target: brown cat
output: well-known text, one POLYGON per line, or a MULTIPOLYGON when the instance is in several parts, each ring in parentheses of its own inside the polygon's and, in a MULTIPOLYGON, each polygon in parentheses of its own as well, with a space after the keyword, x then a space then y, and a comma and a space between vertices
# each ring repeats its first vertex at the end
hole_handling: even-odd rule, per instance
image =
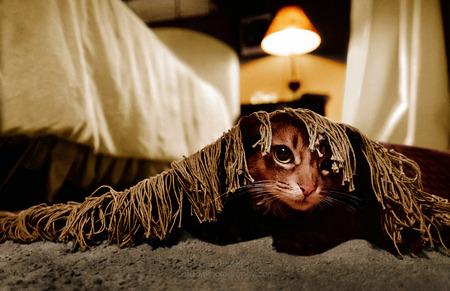
MULTIPOLYGON (((374 237, 381 238, 381 229, 375 222, 380 222, 376 217, 379 210, 373 198, 368 171, 368 165, 359 165, 357 175, 367 179, 355 179, 357 189, 350 193, 347 185, 342 185, 342 172, 332 169, 331 152, 329 146, 325 143, 321 145, 320 152, 311 152, 308 148, 309 140, 306 128, 302 122, 286 116, 281 116, 272 120, 272 143, 270 153, 264 156, 258 148, 246 148, 249 172, 256 181, 252 186, 242 192, 250 197, 253 207, 263 220, 270 225, 270 232, 274 237, 274 245, 278 250, 298 254, 312 254, 324 251, 344 241, 354 238, 369 238, 373 241, 379 241, 374 237)), ((250 137, 250 132, 255 132, 250 120, 242 120, 241 125, 250 137)))
POLYGON ((309 210, 320 203, 329 200, 328 192, 337 193, 333 191, 347 191, 345 186, 341 184, 343 174, 332 170, 331 151, 327 146, 323 145, 320 152, 311 152, 308 148, 308 136, 305 127, 297 122, 282 120, 272 124, 273 134, 270 154, 262 156, 261 151, 255 150, 247 157, 249 172, 256 181, 265 181, 258 184, 273 195, 260 195, 256 207, 263 208, 267 211, 278 211, 285 206, 295 210, 304 211, 309 210))

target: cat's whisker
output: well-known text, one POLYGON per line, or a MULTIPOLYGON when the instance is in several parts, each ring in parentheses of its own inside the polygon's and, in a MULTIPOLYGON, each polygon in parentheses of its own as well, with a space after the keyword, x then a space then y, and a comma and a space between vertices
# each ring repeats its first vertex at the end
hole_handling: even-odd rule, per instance
POLYGON ((324 190, 324 193, 328 195, 320 202, 322 202, 333 207, 343 207, 351 212, 358 212, 361 206, 362 199, 353 194, 331 190, 324 190))
MULTIPOLYGON (((229 194, 228 192, 223 192, 225 193, 220 194, 218 198, 217 196, 213 201, 216 201, 223 198, 225 196, 229 194)), ((226 204, 226 201, 225 202, 226 204)))
POLYGON ((354 194, 349 193, 345 192, 341 192, 332 190, 327 190, 323 192, 325 193, 330 197, 331 197, 342 200, 344 202, 348 202, 359 207, 362 200, 361 198, 354 194))
POLYGON ((315 207, 319 208, 326 209, 330 207, 332 208, 336 208, 340 203, 333 203, 333 199, 329 197, 326 197, 320 201, 319 202, 315 207))
POLYGON ((255 182, 251 184, 240 188, 238 195, 248 195, 251 199, 255 201, 255 205, 258 207, 262 207, 263 212, 262 215, 274 212, 278 212, 284 205, 282 199, 284 195, 278 191, 279 182, 272 180, 261 180, 255 182))
POLYGON ((274 195, 270 193, 268 193, 265 195, 252 196, 253 199, 263 201, 261 202, 267 203, 278 202, 282 199, 280 199, 280 195, 274 195))
MULTIPOLYGON (((282 181, 270 180, 260 180, 241 187, 235 191, 235 195, 239 196, 242 195, 246 195, 256 201, 254 205, 267 207, 266 211, 269 212, 273 209, 282 208, 285 202, 283 201, 286 197, 287 193, 293 193, 298 190, 294 188, 290 184, 282 181)), ((359 211, 361 207, 362 199, 353 193, 343 192, 330 189, 324 189, 319 193, 326 196, 313 207, 323 210, 329 208, 344 209, 352 213, 355 213, 359 211)))
POLYGON ((276 183, 276 181, 272 180, 262 180, 246 185, 242 186, 234 191, 233 193, 225 192, 221 194, 220 195, 220 196, 215 198, 215 200, 222 199, 224 196, 229 195, 239 196, 243 195, 247 195, 251 194, 252 195, 257 194, 262 196, 265 195, 269 196, 274 194, 272 193, 266 189, 265 190, 264 184, 268 185, 276 183))
POLYGON ((266 185, 275 185, 276 183, 276 181, 272 180, 260 180, 262 181, 257 181, 247 185, 242 186, 235 191, 235 195, 244 194, 250 191, 254 191, 256 189, 264 189, 266 185))

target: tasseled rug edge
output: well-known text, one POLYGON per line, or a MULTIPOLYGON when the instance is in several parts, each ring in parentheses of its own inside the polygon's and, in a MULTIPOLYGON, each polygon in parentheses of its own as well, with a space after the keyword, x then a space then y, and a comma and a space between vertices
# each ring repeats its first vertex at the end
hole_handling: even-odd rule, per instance
POLYGON ((155 176, 143 180, 134 186, 123 191, 116 191, 108 186, 102 186, 81 203, 73 202, 52 205, 40 204, 16 213, 0 212, 0 242, 9 239, 24 242, 31 242, 39 239, 65 242, 74 240, 74 249, 87 249, 96 240, 96 236, 107 232, 110 242, 123 246, 131 244, 142 238, 164 238, 177 223, 180 227, 183 208, 183 200, 188 199, 191 206, 190 210, 201 222, 216 221, 216 214, 222 211, 222 197, 253 180, 248 173, 239 127, 235 126, 215 142, 196 153, 171 164, 171 169, 155 176), (220 177, 225 177, 226 189, 221 189, 220 177))

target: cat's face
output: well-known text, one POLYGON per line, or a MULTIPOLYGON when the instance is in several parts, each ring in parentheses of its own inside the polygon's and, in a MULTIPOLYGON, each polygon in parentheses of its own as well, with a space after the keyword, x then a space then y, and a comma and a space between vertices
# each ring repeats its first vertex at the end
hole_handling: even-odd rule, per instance
POLYGON ((263 156, 260 150, 252 151, 247 159, 250 174, 255 179, 256 183, 261 190, 256 202, 257 206, 268 208, 267 211, 271 211, 270 208, 277 208, 277 204, 282 203, 295 210, 305 211, 310 209, 328 196, 327 190, 345 191, 341 183, 343 174, 332 172, 331 150, 325 145, 320 148, 321 156, 316 152, 311 152, 308 148, 308 136, 304 124, 280 120, 272 123, 272 143, 270 153, 263 156))

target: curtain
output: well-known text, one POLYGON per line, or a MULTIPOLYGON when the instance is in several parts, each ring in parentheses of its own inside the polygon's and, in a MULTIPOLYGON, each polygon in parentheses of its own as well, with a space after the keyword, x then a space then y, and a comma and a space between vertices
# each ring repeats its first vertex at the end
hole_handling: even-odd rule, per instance
POLYGON ((450 102, 449 85, 443 27, 439 0, 352 0, 351 31, 348 55, 342 121, 357 127, 374 140, 402 144, 441 149, 450 149, 450 102))

